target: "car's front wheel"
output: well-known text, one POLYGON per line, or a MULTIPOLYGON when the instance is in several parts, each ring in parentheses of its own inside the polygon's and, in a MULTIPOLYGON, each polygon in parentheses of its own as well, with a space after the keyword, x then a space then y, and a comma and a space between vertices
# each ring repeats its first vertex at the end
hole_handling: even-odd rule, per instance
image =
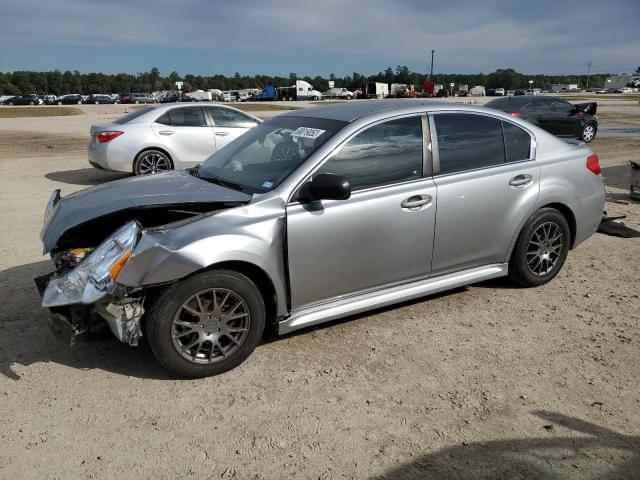
POLYGON ((133 172, 136 175, 145 175, 159 173, 173 169, 173 167, 170 159, 164 152, 157 150, 147 150, 138 154, 134 161, 133 172))
POLYGON ((168 370, 184 377, 197 378, 220 374, 236 367, 250 355, 259 343, 264 330, 266 313, 263 299, 256 285, 246 276, 232 270, 217 270, 202 273, 170 286, 154 301, 147 315, 146 324, 150 346, 157 360, 168 370))
POLYGON ((586 143, 590 142, 595 138, 597 129, 596 126, 592 124, 587 124, 584 128, 581 135, 581 139, 586 143))
POLYGON ((567 220, 563 214, 554 208, 543 208, 532 214, 523 227, 515 245, 509 264, 509 276, 516 283, 525 287, 539 286, 548 282, 556 276, 562 267, 567 257, 570 245, 570 230, 567 220))

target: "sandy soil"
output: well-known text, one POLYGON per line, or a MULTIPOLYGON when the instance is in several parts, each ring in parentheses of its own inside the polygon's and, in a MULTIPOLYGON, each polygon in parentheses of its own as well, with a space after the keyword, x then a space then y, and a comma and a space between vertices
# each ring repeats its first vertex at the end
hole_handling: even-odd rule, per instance
MULTIPOLYGON (((39 233, 44 205, 52 189, 61 187, 64 194, 121 176, 89 169, 83 147, 89 123, 109 117, 100 108, 86 108, 85 115, 52 119, 0 119, 0 197, 1 213, 0 248, 1 333, 0 343, 0 478, 72 479, 77 478, 391 478, 640 478, 640 327, 640 239, 622 239, 597 234, 570 254, 564 269, 552 283, 536 289, 516 289, 504 280, 487 282, 276 339, 267 338, 244 365, 220 377, 191 381, 171 379, 156 363, 147 347, 131 348, 110 339, 81 344, 72 349, 59 345, 49 334, 32 278, 51 270, 50 261, 41 255, 39 233)), ((607 212, 628 215, 628 225, 640 228, 639 205, 613 203, 626 197, 626 163, 640 152, 640 140, 596 139, 592 145, 603 163, 608 192, 607 212)), ((623 124, 626 110, 622 110, 611 121, 623 124)))

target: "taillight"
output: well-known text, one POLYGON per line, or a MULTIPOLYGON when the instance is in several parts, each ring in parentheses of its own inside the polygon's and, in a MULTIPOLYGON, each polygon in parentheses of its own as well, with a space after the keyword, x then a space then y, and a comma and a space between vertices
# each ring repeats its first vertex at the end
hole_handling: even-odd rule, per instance
POLYGON ((100 131, 93 134, 96 139, 101 143, 106 143, 116 138, 124 133, 123 131, 100 131))
POLYGON ((515 111, 517 112, 511 112, 511 115, 517 118, 520 118, 521 116, 521 112, 515 111))
POLYGON ((598 157, 596 154, 592 154, 587 158, 586 165, 587 168, 596 175, 600 175, 601 173, 601 166, 600 166, 598 157))

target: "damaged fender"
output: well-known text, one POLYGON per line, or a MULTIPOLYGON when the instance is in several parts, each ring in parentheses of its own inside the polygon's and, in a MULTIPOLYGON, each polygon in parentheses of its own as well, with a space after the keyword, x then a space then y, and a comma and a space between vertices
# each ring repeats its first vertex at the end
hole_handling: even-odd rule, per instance
POLYGON ((174 282, 193 273, 224 262, 244 262, 261 269, 270 279, 277 297, 277 315, 286 315, 287 311, 287 299, 285 270, 283 261, 285 222, 283 200, 277 196, 229 210, 222 210, 193 222, 175 228, 148 230, 144 232, 131 258, 124 267, 118 279, 118 283, 127 287, 141 287, 174 282))

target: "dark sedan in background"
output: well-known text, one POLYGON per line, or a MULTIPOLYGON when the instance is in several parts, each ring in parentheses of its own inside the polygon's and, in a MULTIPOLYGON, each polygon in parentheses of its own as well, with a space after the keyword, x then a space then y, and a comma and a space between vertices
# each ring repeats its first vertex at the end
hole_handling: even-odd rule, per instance
POLYGON ((67 94, 69 95, 64 95, 60 97, 58 97, 57 102, 58 105, 83 104, 83 99, 81 95, 77 94, 67 94))
POLYGON ((567 137, 580 139, 587 143, 591 142, 595 138, 598 127, 598 119, 596 113, 597 103, 593 102, 574 105, 562 99, 550 97, 517 96, 519 97, 506 97, 493 100, 487 103, 486 107, 504 111, 516 117, 524 119, 557 136, 567 137))
POLYGON ((7 105, 40 105, 44 103, 41 97, 35 94, 28 94, 26 95, 16 96, 9 99, 4 102, 7 105))
POLYGON ((115 99, 108 95, 100 94, 91 94, 84 103, 91 104, 113 104, 115 103, 115 99))

